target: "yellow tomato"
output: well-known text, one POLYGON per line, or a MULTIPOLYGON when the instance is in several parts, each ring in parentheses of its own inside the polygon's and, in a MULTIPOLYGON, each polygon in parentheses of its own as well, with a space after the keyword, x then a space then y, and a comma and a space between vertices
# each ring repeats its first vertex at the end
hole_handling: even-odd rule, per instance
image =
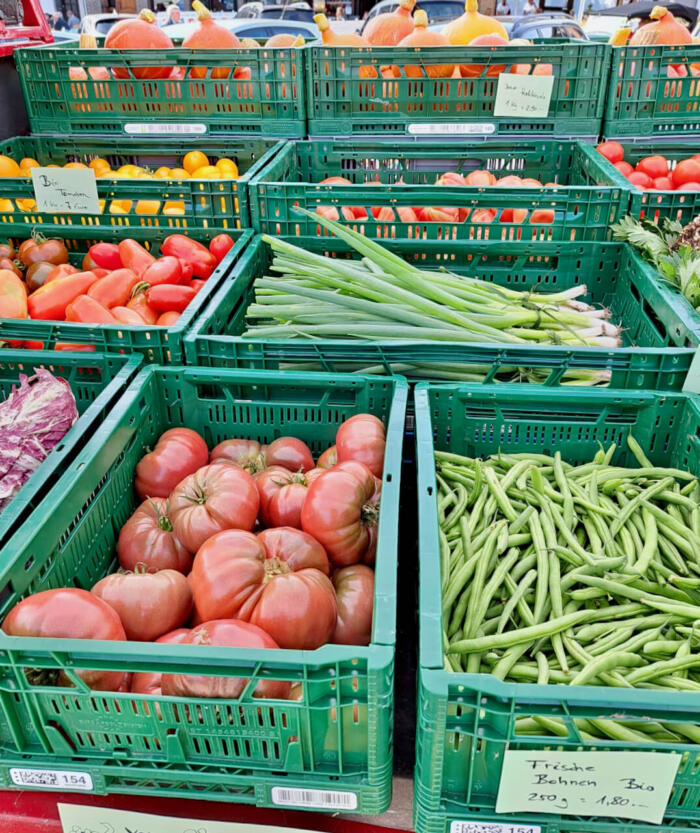
POLYGON ((79 162, 69 162, 64 165, 64 169, 88 169, 88 166, 86 164, 79 162))
POLYGON ((0 177, 17 177, 22 176, 19 165, 14 160, 9 157, 4 155, 0 155, 0 177))
POLYGON ((237 179, 239 176, 239 171, 235 162, 228 158, 221 158, 216 163, 216 167, 219 171, 222 178, 231 179, 237 179))
POLYGON ((49 164, 44 167, 51 168, 55 168, 57 169, 62 167, 56 164, 49 164))
POLYGON ((143 168, 132 164, 128 164, 120 167, 117 172, 127 177, 137 178, 141 174, 145 172, 143 168))
POLYGON ((99 176, 101 172, 109 171, 111 168, 110 164, 103 158, 98 157, 90 161, 89 167, 94 170, 97 176, 99 176))
POLYGON ((184 202, 178 201, 169 201, 164 204, 163 213, 164 215, 175 216, 181 216, 185 214, 185 206, 184 202))
POLYGON ((18 209, 24 212, 30 212, 36 210, 36 204, 35 200, 31 199, 17 199, 16 202, 18 209))
POLYGON ((32 158, 23 158, 19 165, 20 169, 27 172, 33 168, 41 167, 40 166, 37 160, 32 158))
POLYGON ((183 167, 191 174, 198 169, 210 164, 207 156, 201 151, 190 151, 183 157, 183 167))
POLYGON ((7 212, 14 212, 14 206, 11 200, 7 199, 0 199, 0 212, 4 213, 7 212))
POLYGON ((157 179, 167 179, 171 178, 171 169, 163 166, 158 168, 154 173, 154 177, 157 179))
POLYGON ((195 179, 217 179, 221 178, 221 174, 218 168, 210 165, 206 165, 199 168, 192 172, 191 176, 195 179))
POLYGON ((132 202, 129 200, 113 200, 108 211, 112 214, 127 214, 131 209, 132 202))
POLYGON ((190 179, 190 173, 183 168, 174 168, 170 170, 173 179, 190 179))
POLYGON ((140 200, 136 203, 135 212, 137 214, 157 214, 160 206, 160 201, 154 200, 140 200))

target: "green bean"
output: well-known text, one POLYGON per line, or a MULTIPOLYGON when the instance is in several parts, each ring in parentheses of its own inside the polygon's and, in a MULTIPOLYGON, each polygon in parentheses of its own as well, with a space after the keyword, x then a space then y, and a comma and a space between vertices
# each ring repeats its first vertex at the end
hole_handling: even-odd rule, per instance
MULTIPOLYGON (((473 616, 474 622, 479 623, 484 619, 489 604, 494 595, 503 583, 505 577, 519 556, 519 550, 516 548, 510 548, 505 557, 500 560, 490 579, 479 596, 473 598, 472 605, 475 609, 473 616)), ((465 636, 468 638, 473 635, 472 631, 465 626, 465 636)))
POLYGON ((534 617, 525 598, 525 595, 530 586, 534 583, 537 577, 537 573, 534 569, 527 572, 516 587, 513 576, 505 576, 506 586, 510 593, 510 597, 506 603, 497 628, 497 633, 502 633, 516 606, 521 618, 527 625, 531 625, 535 624, 534 617))
POLYGON ((635 667, 645 664, 644 658, 636 654, 621 652, 615 652, 594 659, 571 680, 570 685, 585 685, 591 680, 596 678, 602 673, 618 670, 618 668, 635 667))
POLYGON ((643 648, 644 652, 648 654, 675 654, 679 647, 678 641, 674 640, 659 640, 657 639, 644 643, 643 648))
POLYGON ((549 586, 548 578, 549 568, 549 563, 546 545, 538 514, 534 513, 528 520, 528 523, 532 537, 537 561, 537 579, 535 593, 534 617, 536 623, 542 623, 544 616, 544 608, 549 586))
POLYGON ((700 655, 689 655, 691 656, 677 658, 657 662, 638 669, 630 673, 627 678, 630 683, 633 684, 654 679, 660 676, 666 676, 680 670, 700 667, 700 655))
POLYGON ((475 637, 477 629, 480 623, 477 619, 478 609, 478 604, 484 585, 485 578, 489 569, 492 556, 497 549, 501 530, 507 525, 504 520, 495 525, 478 557, 470 590, 473 604, 468 608, 463 630, 467 640, 475 637))

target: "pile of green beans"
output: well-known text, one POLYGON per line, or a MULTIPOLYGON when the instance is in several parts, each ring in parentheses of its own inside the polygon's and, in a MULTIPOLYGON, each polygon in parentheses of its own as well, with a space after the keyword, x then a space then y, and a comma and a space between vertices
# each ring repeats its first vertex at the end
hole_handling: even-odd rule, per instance
MULTIPOLYGON (((696 477, 682 470, 654 467, 631 435, 627 443, 640 467, 633 468, 610 465, 617 446, 598 452, 590 463, 573 467, 556 454, 496 454, 483 461, 447 452, 436 452, 443 608, 443 644, 445 668, 452 672, 489 673, 502 680, 540 684, 593 685, 700 692, 700 488, 696 477)), ((576 721, 582 737, 647 740, 651 737, 700 742, 700 727, 646 724, 644 729, 609 721, 576 721)), ((542 718, 519 720, 518 733, 568 735, 561 721, 542 718)))

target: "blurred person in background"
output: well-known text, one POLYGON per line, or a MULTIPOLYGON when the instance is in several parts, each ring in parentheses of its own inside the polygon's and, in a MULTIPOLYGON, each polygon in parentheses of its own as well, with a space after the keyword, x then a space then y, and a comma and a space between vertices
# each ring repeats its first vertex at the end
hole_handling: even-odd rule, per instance
POLYGON ((527 0, 523 8, 523 14, 526 15, 536 14, 539 13, 539 9, 536 3, 536 0, 527 0))
POLYGON ((510 15, 511 11, 509 6, 506 0, 499 0, 498 4, 496 8, 496 15, 510 15))
POLYGON ((180 24, 182 21, 181 11, 178 5, 172 4, 167 7, 167 17, 165 23, 163 24, 164 26, 180 24))
POLYGON ((51 20, 51 28, 57 31, 61 31, 68 28, 66 21, 60 11, 58 11, 53 13, 51 20))
POLYGON ((77 30, 80 25, 80 19, 75 15, 73 11, 70 11, 68 15, 67 22, 67 28, 71 30, 77 30))
POLYGON ((335 19, 339 21, 341 21, 345 19, 344 12, 342 5, 338 5, 335 12, 335 19))

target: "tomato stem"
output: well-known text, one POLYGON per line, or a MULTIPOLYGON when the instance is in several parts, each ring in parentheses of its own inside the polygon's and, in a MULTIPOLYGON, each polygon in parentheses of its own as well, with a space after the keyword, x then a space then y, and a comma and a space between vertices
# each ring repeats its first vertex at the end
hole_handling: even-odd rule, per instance
POLYGON ((286 562, 279 558, 274 557, 272 558, 266 559, 264 567, 265 569, 265 575, 263 581, 264 584, 266 584, 275 577, 292 572, 292 570, 286 562))

